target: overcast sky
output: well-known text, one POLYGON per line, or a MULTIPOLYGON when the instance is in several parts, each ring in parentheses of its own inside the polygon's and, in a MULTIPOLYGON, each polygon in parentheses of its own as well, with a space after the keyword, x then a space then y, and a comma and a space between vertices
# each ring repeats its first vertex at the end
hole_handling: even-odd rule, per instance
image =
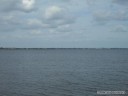
POLYGON ((3 47, 39 47, 37 48, 44 47, 42 48, 50 47, 63 48, 72 47, 87 48, 85 47, 94 48, 109 48, 113 47, 128 48, 128 0, 0 0, 0 46, 3 47))

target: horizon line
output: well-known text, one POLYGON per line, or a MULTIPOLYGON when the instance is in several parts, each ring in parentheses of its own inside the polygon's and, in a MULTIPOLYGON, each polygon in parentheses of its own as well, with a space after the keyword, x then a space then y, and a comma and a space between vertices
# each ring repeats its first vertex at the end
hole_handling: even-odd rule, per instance
POLYGON ((23 47, 25 48, 19 47, 0 47, 0 49, 123 49, 128 49, 128 48, 124 48, 114 47, 109 48, 101 47, 102 48, 98 47, 100 48, 94 48, 96 47, 92 48, 87 47, 83 48, 85 47, 81 48, 78 47, 74 48, 76 47, 72 48, 74 47, 68 47, 70 48, 66 47, 57 47, 59 48, 55 47, 51 47, 51 48, 50 47, 44 48, 46 47, 42 48, 43 47, 39 48, 33 48, 35 47, 31 48, 27 48, 23 47))

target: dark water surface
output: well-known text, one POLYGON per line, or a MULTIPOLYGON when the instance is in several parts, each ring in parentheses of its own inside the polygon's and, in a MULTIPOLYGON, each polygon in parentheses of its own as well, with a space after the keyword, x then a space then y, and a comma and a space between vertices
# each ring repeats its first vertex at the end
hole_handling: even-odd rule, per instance
POLYGON ((61 49, 33 50, 6 50, 2 49, 4 50, 0 50, 0 96, 96 96, 97 89, 98 90, 106 90, 113 91, 111 90, 122 91, 127 91, 128 89, 128 49, 73 49, 61 49))

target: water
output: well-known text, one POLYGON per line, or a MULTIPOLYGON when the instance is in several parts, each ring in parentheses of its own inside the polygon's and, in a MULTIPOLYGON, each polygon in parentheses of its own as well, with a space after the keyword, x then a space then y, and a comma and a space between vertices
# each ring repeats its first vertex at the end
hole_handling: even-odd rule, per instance
POLYGON ((0 50, 0 96, 96 96, 97 90, 106 90, 113 91, 111 90, 122 91, 127 91, 128 89, 128 49, 73 49, 48 49, 46 50, 0 50))

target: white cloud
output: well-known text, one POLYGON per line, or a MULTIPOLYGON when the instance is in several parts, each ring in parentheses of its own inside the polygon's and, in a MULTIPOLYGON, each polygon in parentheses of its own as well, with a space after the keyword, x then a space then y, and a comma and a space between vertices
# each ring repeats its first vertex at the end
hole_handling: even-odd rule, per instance
POLYGON ((50 19, 57 18, 62 14, 62 8, 61 8, 57 6, 51 6, 45 10, 44 16, 46 19, 50 19))
POLYGON ((62 8, 58 6, 51 6, 47 8, 46 8, 43 15, 43 20, 41 21, 45 24, 48 24, 50 26, 48 27, 55 28, 56 28, 63 25, 71 24, 75 22, 75 19, 71 14, 66 8, 62 8))
POLYGON ((20 4, 21 6, 21 11, 22 9, 27 12, 28 12, 33 10, 34 8, 35 0, 22 0, 22 3, 20 4))
POLYGON ((32 35, 41 35, 42 34, 41 30, 33 30, 29 33, 32 35))
POLYGON ((37 19, 30 19, 28 20, 27 21, 27 25, 33 27, 37 27, 38 26, 42 27, 42 22, 37 19))

